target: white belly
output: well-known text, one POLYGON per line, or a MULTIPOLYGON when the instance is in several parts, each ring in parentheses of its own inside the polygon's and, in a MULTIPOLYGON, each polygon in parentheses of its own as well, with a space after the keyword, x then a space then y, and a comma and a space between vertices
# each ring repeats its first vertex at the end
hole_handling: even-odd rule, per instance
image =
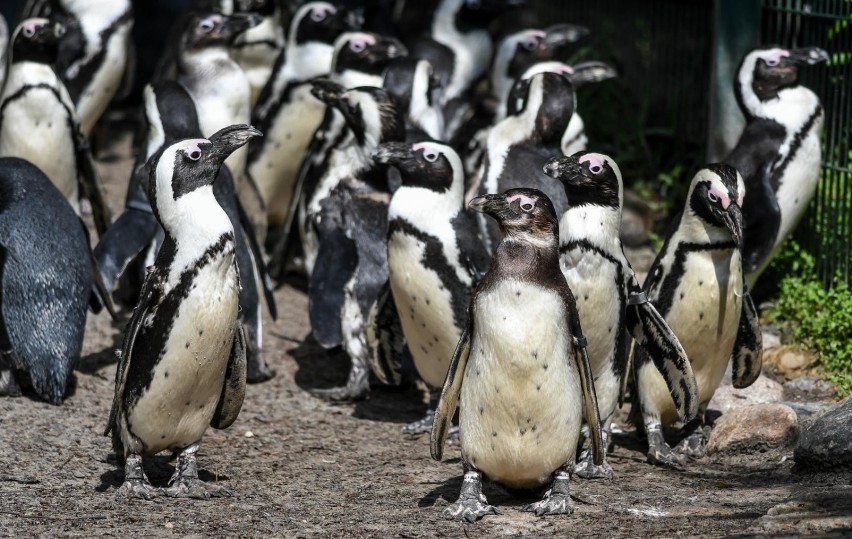
MULTIPOLYGON (((722 379, 733 350, 741 313, 741 301, 742 286, 740 253, 736 250, 731 256, 730 251, 712 251, 688 254, 686 261, 686 272, 681 283, 675 291, 675 299, 666 320, 682 344, 690 361, 698 386, 700 404, 709 402, 722 379)), ((657 410, 664 426, 677 422, 677 413, 674 403, 662 377, 653 365, 647 364, 639 372, 639 382, 642 387, 642 400, 651 404, 652 409, 657 410)))
POLYGON ((8 105, 3 112, 3 121, 0 127, 0 156, 26 159, 41 169, 78 212, 78 188, 76 158, 66 109, 51 90, 40 88, 32 88, 24 95, 8 105))
POLYGON ((580 116, 574 113, 571 118, 564 134, 561 140, 561 146, 563 155, 570 156, 577 152, 586 150, 588 141, 584 129, 584 123, 580 116))
POLYGON ((616 266, 602 257, 574 249, 560 256, 561 269, 576 299, 582 329, 588 344, 587 350, 594 378, 601 419, 606 419, 614 410, 617 404, 620 390, 620 384, 613 370, 616 359, 617 333, 620 327, 622 311, 621 299, 624 294, 624 287, 618 285, 621 281, 618 275, 616 266))
POLYGON ((82 131, 88 137, 100 117, 106 109, 121 85, 126 65, 127 51, 132 24, 128 23, 124 25, 113 34, 108 42, 104 44, 106 53, 102 64, 78 99, 77 110, 82 131))
POLYGON ((390 273, 390 284, 408 346, 419 374, 430 387, 439 388, 443 385, 451 358, 460 336, 459 332, 455 325, 450 292, 444 286, 437 274, 423 266, 426 246, 422 241, 403 233, 394 233, 388 243, 388 261, 390 273))
POLYGON ((232 250, 228 255, 208 265, 200 271, 195 280, 196 285, 182 303, 166 344, 167 351, 155 368, 152 382, 148 391, 142 395, 129 415, 129 422, 132 433, 144 443, 149 454, 172 448, 183 448, 200 440, 210 422, 218 403, 233 342, 238 310, 238 285, 232 250))
POLYGON ((460 400, 460 436, 462 452, 467 461, 492 479, 513 487, 529 488, 545 483, 556 469, 573 460, 582 420, 582 395, 561 299, 551 292, 529 283, 508 280, 478 297, 474 312, 474 332, 469 360, 465 371, 460 400))

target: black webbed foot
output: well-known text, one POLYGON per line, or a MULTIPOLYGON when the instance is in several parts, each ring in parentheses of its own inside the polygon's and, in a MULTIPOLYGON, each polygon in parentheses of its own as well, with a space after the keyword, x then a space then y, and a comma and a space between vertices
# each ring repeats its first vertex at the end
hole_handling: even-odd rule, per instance
POLYGON ((682 468, 686 462, 686 457, 673 451, 671 447, 665 442, 661 427, 658 425, 646 428, 647 439, 649 448, 647 455, 647 461, 652 464, 672 467, 677 468, 682 468))
POLYGON ((184 498, 207 499, 213 497, 224 497, 233 495, 231 490, 222 486, 205 483, 198 478, 196 455, 198 444, 196 443, 183 450, 178 457, 177 465, 168 487, 163 491, 166 496, 178 498, 184 498))
POLYGON ((486 515, 491 514, 499 514, 496 508, 488 504, 487 500, 482 491, 481 473, 476 471, 467 471, 464 477, 460 495, 456 502, 444 509, 443 514, 445 518, 453 520, 462 520, 472 523, 486 515))

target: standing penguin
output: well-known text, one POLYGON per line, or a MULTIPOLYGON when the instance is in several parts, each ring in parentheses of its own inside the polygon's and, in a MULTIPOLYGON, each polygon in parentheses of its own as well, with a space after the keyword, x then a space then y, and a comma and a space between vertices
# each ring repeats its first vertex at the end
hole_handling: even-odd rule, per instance
POLYGON ((825 51, 815 47, 790 50, 772 47, 758 49, 747 54, 740 65, 734 88, 738 102, 747 122, 739 141, 725 161, 739 171, 745 181, 746 194, 742 209, 745 223, 743 234, 743 265, 749 287, 753 285, 804 214, 817 186, 821 160, 820 138, 824 119, 824 112, 817 94, 799 84, 799 68, 824 62, 829 58, 825 51))
MULTIPOLYGON (((148 132, 146 148, 139 155, 131 178, 125 211, 106 232, 94 252, 108 289, 112 290, 121 275, 139 269, 128 265, 146 249, 145 266, 152 264, 162 242, 163 231, 159 226, 147 198, 148 180, 144 163, 153 155, 178 140, 189 138, 200 138, 201 134, 193 101, 185 89, 174 81, 161 81, 144 89, 145 109, 148 132)), ((277 319, 277 310, 260 248, 248 218, 239 201, 231 175, 226 167, 220 169, 213 187, 214 196, 230 219, 235 232, 234 240, 237 264, 241 278, 240 301, 240 317, 246 337, 247 379, 251 383, 264 381, 272 377, 275 371, 268 366, 261 356, 262 344, 261 299, 257 287, 261 285, 272 319, 277 319)))
POLYGON ((261 92, 271 76, 275 60, 283 49, 285 41, 282 10, 277 0, 246 0, 240 3, 240 11, 258 13, 262 18, 261 23, 239 35, 231 47, 231 55, 245 73, 250 85, 250 101, 252 108, 256 104, 261 92))
POLYGON ((723 378, 727 364, 731 360, 734 387, 743 388, 752 384, 761 371, 762 349, 758 315, 743 279, 742 255, 744 182, 739 173, 727 164, 712 164, 699 171, 691 182, 684 210, 674 221, 662 249, 652 265, 644 285, 647 296, 678 337, 689 358, 698 386, 699 411, 697 418, 685 427, 687 436, 674 451, 665 442, 661 428, 678 420, 681 403, 673 400, 665 381, 642 349, 638 349, 634 361, 635 393, 634 410, 640 413, 649 445, 648 462, 669 465, 682 465, 687 457, 698 458, 704 454, 709 429, 704 426, 706 407, 723 378))
MULTIPOLYGON (((618 405, 628 366, 630 335, 634 336, 650 355, 678 406, 678 417, 685 423, 693 419, 698 411, 698 390, 689 361, 678 339, 654 307, 646 298, 625 255, 619 235, 623 200, 623 184, 620 169, 612 159, 604 155, 591 152, 582 152, 571 156, 555 158, 544 167, 544 172, 563 184, 570 205, 560 219, 560 266, 569 286, 576 296, 578 312, 588 340, 588 349, 599 407, 605 448, 611 432, 612 417, 618 405)), ((612 478, 612 469, 606 461, 600 466, 594 465, 590 451, 585 451, 575 469, 578 475, 585 478, 612 478)))
POLYGON ((19 157, 30 161, 46 174, 67 199, 76 212, 80 214, 80 199, 87 198, 91 203, 94 222, 98 233, 102 234, 109 225, 110 217, 87 141, 81 131, 75 108, 63 84, 51 66, 56 59, 60 39, 64 33, 64 27, 58 23, 52 23, 46 19, 27 19, 19 25, 12 38, 11 63, 0 103, 0 156, 19 157))
POLYGON ((86 228, 49 179, 34 165, 19 158, 0 158, 0 395, 19 395, 21 382, 32 386, 40 397, 53 404, 60 404, 64 398, 74 368, 80 357, 86 321, 86 312, 93 286, 99 282, 92 263, 86 228))
POLYGON ((150 174, 149 197, 158 220, 166 232, 166 239, 145 282, 140 299, 127 326, 116 376, 115 398, 105 434, 113 433, 113 450, 125 459, 125 480, 117 495, 150 499, 164 492, 168 496, 205 498, 229 493, 226 489, 205 484, 197 478, 196 452, 208 425, 222 430, 234 422, 241 408, 245 390, 245 342, 238 318, 240 285, 234 250, 234 231, 229 218, 216 201, 211 187, 226 156, 259 132, 247 126, 229 126, 207 139, 188 139, 173 144, 149 160, 150 174), (141 458, 167 449, 180 452, 174 476, 164 491, 152 487, 144 473, 141 458))
POLYGON ((380 145, 373 155, 376 161, 393 166, 399 170, 402 184, 393 194, 388 211, 388 261, 390 285, 407 344, 418 372, 431 390, 430 409, 424 419, 402 427, 404 433, 415 434, 431 430, 439 389, 445 379, 452 352, 468 323, 467 309, 471 290, 478 277, 488 269, 488 255, 478 235, 475 221, 464 208, 464 176, 460 158, 449 145, 433 142, 414 143, 387 143, 380 145))
POLYGON ((441 91, 440 82, 434 74, 431 64, 426 60, 410 58, 400 58, 391 63, 385 71, 382 86, 396 98, 402 110, 406 111, 407 140, 441 140, 443 136, 443 115, 439 105, 441 91))
POLYGON ((48 0, 41 2, 33 0, 25 11, 25 17, 48 17, 62 23, 67 30, 61 40, 60 52, 55 64, 56 71, 64 83, 77 110, 83 134, 88 137, 113 98, 131 77, 133 12, 130 0, 48 0))
POLYGON ((444 384, 431 437, 431 457, 440 461, 449 424, 458 405, 460 443, 465 474, 459 499, 444 511, 445 516, 471 521, 496 512, 481 492, 482 475, 513 488, 532 488, 553 480, 542 501, 524 507, 538 515, 573 513, 569 482, 585 407, 588 418, 596 464, 602 461, 602 444, 594 386, 574 297, 560 270, 558 258, 558 222, 552 205, 542 192, 532 189, 513 189, 501 194, 488 194, 471 201, 470 208, 487 213, 498 221, 503 235, 487 274, 477 285, 470 302, 468 327, 463 333, 454 352, 444 384))

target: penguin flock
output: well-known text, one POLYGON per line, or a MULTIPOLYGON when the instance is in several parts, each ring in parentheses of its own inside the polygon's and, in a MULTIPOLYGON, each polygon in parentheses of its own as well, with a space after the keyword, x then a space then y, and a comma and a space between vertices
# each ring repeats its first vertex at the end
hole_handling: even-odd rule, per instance
POLYGON ((703 456, 710 430, 703 415, 730 362, 734 387, 747 387, 760 375, 762 349, 758 313, 748 291, 802 216, 818 182, 823 111, 817 95, 798 83, 800 69, 829 59, 823 49, 762 47, 744 56, 733 88, 748 123, 729 157, 696 171, 685 199, 643 284, 634 273, 619 236, 626 180, 613 157, 589 150, 575 88, 617 77, 616 69, 602 62, 562 63, 589 29, 569 24, 523 29, 520 0, 440 0, 436 4, 401 2, 383 15, 352 3, 200 0, 175 24, 152 81, 146 81, 135 137, 136 158, 127 185, 124 209, 113 218, 92 154, 100 119, 133 80, 132 9, 129 0, 29 0, 17 28, 3 37, 0 104, 0 396, 29 390, 56 405, 68 395, 82 346, 87 309, 116 313, 114 301, 131 311, 117 355, 114 399, 105 430, 126 473, 118 498, 224 496, 231 491, 199 480, 196 455, 207 426, 222 430, 236 421, 247 391, 277 374, 263 359, 262 309, 277 317, 272 283, 297 282, 306 288, 311 338, 324 348, 344 350, 350 361, 344 386, 312 391, 320 399, 345 402, 368 397, 372 384, 423 383, 430 393, 428 414, 401 429, 408 435, 430 433, 431 456, 440 461, 448 437, 458 436, 464 477, 459 498, 444 515, 472 522, 496 511, 481 492, 484 477, 515 489, 549 486, 539 501, 524 508, 538 515, 571 513, 570 477, 613 479, 615 471, 606 459, 616 411, 627 400, 637 433, 647 439, 649 463, 678 467, 703 456), (167 450, 177 457, 176 470, 167 487, 153 486, 145 475, 142 458, 167 450), (664 439, 663 427, 678 427, 682 439, 673 447, 664 439), (93 223, 99 240, 93 249, 85 221, 93 223))

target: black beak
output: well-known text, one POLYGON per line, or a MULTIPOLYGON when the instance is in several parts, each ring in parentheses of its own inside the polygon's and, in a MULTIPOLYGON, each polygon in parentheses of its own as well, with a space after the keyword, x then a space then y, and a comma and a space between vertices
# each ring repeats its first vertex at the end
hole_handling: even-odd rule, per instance
POLYGON ((557 24, 549 27, 545 29, 545 43, 548 47, 553 48, 569 43, 573 43, 590 34, 590 31, 585 27, 577 25, 567 24, 557 24))
POLYGON ((513 216, 514 214, 504 194, 487 194, 475 198, 469 202, 468 206, 471 210, 490 215, 499 222, 501 222, 513 216))
POLYGON ((816 47, 807 47, 790 51, 790 59, 795 63, 801 65, 813 65, 824 62, 829 61, 829 54, 823 49, 816 47))
POLYGON ((614 68, 603 62, 594 61, 580 63, 573 66, 574 72, 569 78, 573 85, 578 88, 586 84, 599 82, 613 78, 618 76, 617 72, 614 68))
POLYGON ((582 166, 577 158, 573 156, 564 156, 551 159, 543 168, 543 172, 547 175, 566 184, 571 184, 578 178, 583 177, 583 171, 582 166))
POLYGON ((263 19, 258 13, 236 13, 229 16, 219 31, 217 37, 225 41, 235 38, 239 34, 261 23, 263 19))
POLYGON ((208 155, 210 160, 211 159, 221 163, 233 152, 244 145, 253 137, 262 136, 262 132, 251 126, 242 124, 228 126, 211 135, 208 139, 211 143, 212 149, 208 155))
POLYGON ((733 239, 738 248, 742 248, 743 216, 741 208, 736 203, 731 203, 723 215, 723 221, 731 233, 733 239))
POLYGON ((410 144, 401 142, 388 142, 380 144, 373 152, 371 156, 373 160, 379 163, 393 166, 397 166, 412 157, 412 150, 410 144))

